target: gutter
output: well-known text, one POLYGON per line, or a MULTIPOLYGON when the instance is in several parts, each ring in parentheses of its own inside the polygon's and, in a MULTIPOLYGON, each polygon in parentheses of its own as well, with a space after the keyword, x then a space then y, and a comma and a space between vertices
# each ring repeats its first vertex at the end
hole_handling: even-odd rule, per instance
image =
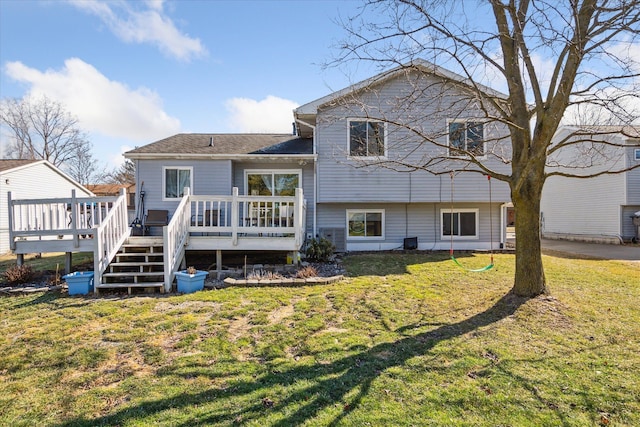
POLYGON ((318 158, 316 154, 278 154, 274 155, 266 154, 214 154, 182 153, 125 153, 125 158, 132 160, 150 160, 171 159, 194 160, 271 160, 275 161, 286 160, 310 160, 314 161, 318 158))

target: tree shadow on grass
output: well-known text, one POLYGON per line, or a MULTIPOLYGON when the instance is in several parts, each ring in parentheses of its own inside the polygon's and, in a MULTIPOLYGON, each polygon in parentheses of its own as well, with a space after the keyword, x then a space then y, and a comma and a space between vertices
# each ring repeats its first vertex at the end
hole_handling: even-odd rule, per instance
POLYGON ((312 420, 327 410, 333 411, 335 405, 344 405, 349 402, 339 414, 335 415, 329 425, 336 425, 350 412, 359 406, 362 400, 368 393, 373 382, 387 369, 403 365, 411 358, 425 354, 441 342, 453 339, 513 315, 527 299, 508 294, 500 299, 489 309, 456 323, 441 325, 430 331, 406 337, 390 343, 383 343, 326 364, 317 364, 313 366, 298 366, 288 369, 272 370, 249 381, 240 380, 223 389, 215 388, 199 393, 184 393, 166 398, 142 403, 136 406, 124 408, 117 412, 100 418, 70 420, 61 426, 123 425, 133 420, 140 422, 142 417, 153 417, 164 411, 203 405, 215 400, 221 405, 218 411, 174 425, 213 424, 231 424, 235 422, 248 422, 260 419, 275 410, 284 417, 270 425, 277 426, 299 425, 312 420), (281 400, 268 398, 277 388, 291 388, 281 400), (259 401, 256 395, 266 397, 259 401))

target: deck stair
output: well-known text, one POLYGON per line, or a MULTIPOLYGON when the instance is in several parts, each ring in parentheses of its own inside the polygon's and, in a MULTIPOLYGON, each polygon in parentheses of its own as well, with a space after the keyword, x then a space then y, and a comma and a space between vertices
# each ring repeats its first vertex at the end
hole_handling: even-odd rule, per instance
POLYGON ((121 248, 102 276, 102 283, 97 285, 95 289, 127 289, 130 295, 135 288, 142 288, 145 292, 159 289, 161 293, 164 292, 164 258, 162 238, 141 238, 131 237, 121 248))

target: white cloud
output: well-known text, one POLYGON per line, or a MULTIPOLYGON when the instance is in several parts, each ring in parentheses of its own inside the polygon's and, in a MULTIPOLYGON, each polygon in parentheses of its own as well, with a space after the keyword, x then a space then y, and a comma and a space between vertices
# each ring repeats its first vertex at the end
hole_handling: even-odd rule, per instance
POLYGON ((107 136, 139 141, 149 141, 175 133, 180 130, 180 121, 163 111, 161 99, 155 92, 143 87, 133 90, 122 83, 110 80, 102 74, 94 67, 77 58, 65 60, 65 67, 61 70, 48 70, 43 72, 27 66, 20 62, 8 62, 5 69, 8 76, 15 80, 31 85, 27 95, 38 97, 44 95, 61 103, 72 114, 78 118, 81 127, 90 132, 98 132, 107 136))
POLYGON ((122 154, 133 149, 133 147, 126 145, 121 145, 117 154, 112 154, 109 160, 111 165, 116 165, 117 168, 123 164, 124 164, 125 159, 122 154))
POLYGON ((293 130, 291 124, 293 120, 292 110, 299 105, 293 101, 269 95, 261 101, 245 98, 233 98, 226 101, 226 107, 230 114, 230 126, 234 131, 252 133, 289 133, 293 130))
POLYGON ((68 0, 71 4, 80 9, 96 16, 102 20, 117 37, 128 43, 150 43, 159 47, 164 53, 177 59, 187 61, 195 57, 206 55, 206 49, 199 39, 180 32, 171 19, 164 13, 162 0, 149 0, 145 2, 126 2, 122 1, 112 2, 77 0, 68 0), (145 7, 141 9, 135 9, 141 5, 145 7))

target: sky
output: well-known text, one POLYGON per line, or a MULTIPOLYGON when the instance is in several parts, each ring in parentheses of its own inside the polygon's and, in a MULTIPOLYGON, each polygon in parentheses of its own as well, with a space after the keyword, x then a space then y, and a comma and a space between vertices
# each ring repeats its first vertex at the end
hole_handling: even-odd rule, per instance
MULTIPOLYGON (((380 70, 350 62, 349 69, 321 66, 341 52, 337 47, 347 32, 337 21, 356 15, 363 3, 357 0, 179 0, 96 0, 0 0, 0 99, 44 95, 59 102, 76 118, 94 146, 94 155, 105 168, 112 169, 124 161, 122 152, 180 133, 239 133, 243 132, 288 133, 292 131, 293 109, 376 74, 380 70)), ((541 81, 548 80, 554 63, 534 52, 533 57, 541 81)), ((612 46, 622 48, 625 55, 640 59, 640 43, 622 41, 612 46)), ((482 81, 505 93, 506 84, 487 74, 482 81)), ((0 158, 7 141, 0 135, 0 158)), ((478 14, 475 4, 467 13, 478 14)), ((464 8, 468 3, 451 3, 464 8)))
MULTIPOLYGON (((337 53, 336 44, 344 35, 344 30, 335 20, 354 13, 361 4, 356 1, 333 0, 315 1, 215 1, 197 0, 183 1, 141 0, 137 1, 43 0, 0 0, 0 98, 21 98, 27 95, 45 95, 61 103, 78 121, 94 146, 94 155, 105 168, 112 169, 123 161, 123 152, 181 132, 225 133, 246 132, 287 133, 292 131, 293 109, 373 74, 365 71, 348 74, 337 68, 324 69, 321 65, 337 53)), ((3 136, 0 140, 0 152, 7 144, 3 136)))

